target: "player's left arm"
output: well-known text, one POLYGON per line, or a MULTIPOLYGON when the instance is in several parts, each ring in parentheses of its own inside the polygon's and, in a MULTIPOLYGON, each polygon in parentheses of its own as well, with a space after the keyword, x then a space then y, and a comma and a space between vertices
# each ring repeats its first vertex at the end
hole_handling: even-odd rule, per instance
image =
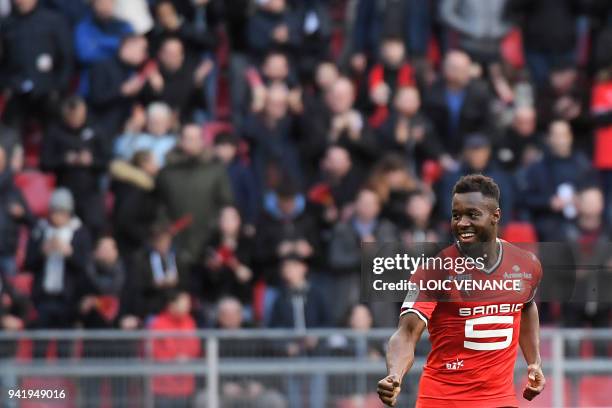
POLYGON ((543 391, 546 381, 541 368, 541 361, 539 344, 540 340, 539 333, 539 318, 537 306, 533 300, 524 305, 521 315, 521 322, 519 339, 519 343, 525 359, 528 365, 528 382, 523 393, 523 397, 530 401, 543 391))

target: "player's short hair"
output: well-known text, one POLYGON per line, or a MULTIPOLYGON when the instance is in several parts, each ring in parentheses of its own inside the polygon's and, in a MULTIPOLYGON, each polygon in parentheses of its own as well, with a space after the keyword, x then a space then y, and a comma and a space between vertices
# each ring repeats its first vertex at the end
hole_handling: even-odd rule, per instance
POLYGON ((453 194, 459 194, 475 192, 479 192, 484 196, 493 199, 498 203, 500 198, 500 191, 499 187, 492 178, 479 174, 472 174, 461 177, 454 186, 453 190, 453 194))

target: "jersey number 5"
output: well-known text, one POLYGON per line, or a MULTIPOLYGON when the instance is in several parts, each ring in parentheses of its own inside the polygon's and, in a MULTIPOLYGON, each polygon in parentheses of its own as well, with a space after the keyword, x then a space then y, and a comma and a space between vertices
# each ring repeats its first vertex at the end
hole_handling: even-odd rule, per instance
POLYGON ((485 316, 480 318, 469 319, 465 321, 465 339, 479 339, 502 338, 506 338, 502 341, 492 342, 479 342, 464 340, 464 348, 481 351, 499 350, 507 348, 511 344, 513 333, 513 327, 501 329, 474 329, 475 325, 496 324, 513 324, 514 316, 485 316))

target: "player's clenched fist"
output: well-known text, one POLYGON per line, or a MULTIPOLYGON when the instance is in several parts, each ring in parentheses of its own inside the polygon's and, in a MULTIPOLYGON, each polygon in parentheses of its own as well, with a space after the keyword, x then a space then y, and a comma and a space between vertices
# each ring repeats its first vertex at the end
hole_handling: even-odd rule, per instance
POLYGON ((544 388, 546 381, 540 366, 537 364, 532 364, 528 366, 528 382, 524 390, 523 395, 524 398, 530 401, 542 392, 544 388))
POLYGON ((391 407, 395 407, 397 402, 397 398, 401 390, 400 383, 395 375, 389 375, 378 382, 377 391, 380 398, 383 403, 391 407))

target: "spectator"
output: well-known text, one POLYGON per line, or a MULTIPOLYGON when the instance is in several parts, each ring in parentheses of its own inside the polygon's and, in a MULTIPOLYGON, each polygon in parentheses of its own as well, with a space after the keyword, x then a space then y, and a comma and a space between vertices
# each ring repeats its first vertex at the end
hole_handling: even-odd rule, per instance
MULTIPOLYGON (((269 325, 274 328, 290 328, 303 331, 307 328, 319 328, 326 327, 329 323, 329 310, 326 306, 326 299, 322 296, 319 287, 309 284, 308 273, 309 269, 307 264, 302 257, 294 253, 288 253, 281 261, 280 268, 283 284, 280 294, 274 303, 269 325)), ((289 356, 294 356, 311 351, 316 347, 316 342, 306 340, 305 344, 290 344, 286 351, 289 356)))
POLYGON ((238 156, 239 144, 239 140, 235 135, 228 133, 221 133, 216 136, 214 143, 214 152, 217 159, 223 163, 227 170, 231 184, 236 206, 245 224, 246 230, 252 230, 259 210, 261 206, 261 196, 255 182, 255 177, 250 166, 248 166, 243 158, 238 156))
POLYGON ((525 168, 538 159, 541 147, 541 138, 536 127, 537 121, 535 108, 529 106, 519 106, 514 109, 512 121, 510 125, 505 131, 503 136, 495 148, 495 158, 506 170, 513 173, 520 168, 525 168))
POLYGON ((187 264, 192 264, 202 257, 201 251, 210 236, 216 220, 222 208, 232 203, 231 184, 224 166, 213 159, 211 151, 205 149, 201 133, 201 128, 194 124, 185 124, 182 129, 179 144, 167 157, 167 164, 158 175, 156 182, 156 193, 159 199, 164 215, 174 222, 186 216, 190 223, 177 235, 177 243, 182 252, 178 254, 179 260, 187 264))
POLYGON ((21 129, 26 120, 36 119, 44 126, 51 116, 60 97, 68 88, 73 66, 73 53, 69 28, 63 16, 39 5, 37 0, 18 0, 14 2, 15 12, 5 20, 0 31, 1 48, 0 71, 2 91, 11 94, 5 113, 5 121, 16 128, 21 129))
POLYGON ((573 219, 576 215, 576 209, 574 203, 576 191, 585 180, 590 176, 591 168, 589 161, 580 152, 574 152, 572 147, 573 135, 570 127, 567 122, 559 120, 550 124, 547 140, 547 149, 542 159, 530 166, 526 172, 524 179, 520 181, 522 204, 529 210, 541 241, 553 241, 558 237, 557 232, 559 223, 566 219, 573 219))
MULTIPOLYGON (((562 302, 562 321, 564 327, 587 327, 600 328, 609 327, 611 306, 602 301, 611 288, 607 278, 607 269, 610 263, 610 231, 605 222, 605 208, 603 191, 597 186, 587 186, 579 190, 576 195, 576 219, 560 224, 560 238, 573 244, 577 270, 575 275, 568 278, 575 281, 574 302, 562 302), (599 267, 586 269, 580 265, 598 265, 599 267), (598 289, 593 293, 593 287, 598 289)), ((603 357, 608 355, 608 341, 595 341, 595 351, 596 355, 603 357)), ((579 355, 579 344, 570 344, 569 350, 574 355, 579 355)))
POLYGON ((210 19, 209 15, 213 13, 218 13, 222 5, 220 1, 216 0, 171 0, 179 15, 186 20, 198 24, 203 24, 207 25, 210 24, 210 19))
POLYGON ((50 127, 44 139, 41 156, 41 168, 55 173, 58 185, 68 188, 74 197, 76 214, 95 236, 101 232, 105 224, 105 214, 103 193, 101 189, 101 178, 106 171, 110 157, 107 135, 103 133, 93 125, 89 117, 87 105, 84 100, 76 95, 65 100, 61 106, 62 117, 61 122, 50 127))
POLYGON ((350 212, 350 207, 363 183, 364 177, 360 169, 354 166, 349 153, 344 147, 336 145, 331 145, 327 150, 325 155, 321 163, 322 181, 311 189, 309 193, 309 199, 323 205, 328 212, 326 216, 328 222, 333 223, 346 217, 343 216, 350 212))
POLYGON ((204 87, 213 69, 213 63, 208 59, 204 59, 199 64, 191 57, 186 56, 183 44, 180 39, 171 37, 163 40, 157 54, 158 70, 154 72, 155 80, 149 82, 145 89, 146 94, 145 99, 161 101, 169 105, 178 117, 183 121, 195 120, 200 117, 212 117, 205 96, 204 87))
MULTIPOLYGON (((38 316, 33 325, 38 328, 71 328, 76 320, 76 310, 79 280, 84 276, 90 261, 91 243, 88 231, 82 224, 79 218, 74 215, 74 198, 67 188, 58 188, 53 192, 49 204, 49 218, 40 220, 31 233, 26 258, 26 268, 34 274, 32 298, 38 316)), ((61 354, 68 350, 61 350, 61 354)))
POLYGON ((229 42, 230 49, 229 62, 229 89, 230 93, 231 121, 236 128, 241 128, 246 103, 245 99, 248 91, 247 81, 244 74, 249 65, 248 52, 248 24, 250 16, 250 10, 251 0, 235 0, 231 4, 226 2, 219 2, 222 6, 221 11, 225 24, 229 42))
POLYGON ((395 97, 398 88, 412 86, 415 82, 413 70, 412 66, 406 61, 404 43, 401 37, 388 36, 383 39, 381 46, 381 58, 379 63, 374 65, 369 75, 368 88, 370 100, 374 107, 374 112, 370 118, 370 122, 373 127, 379 127, 386 118, 388 114, 388 105, 395 97))
MULTIPOLYGON (((193 334, 193 336, 184 336, 178 337, 160 336, 155 338, 152 343, 152 354, 155 361, 164 362, 186 363, 191 360, 199 358, 201 354, 201 347, 199 339, 195 335, 196 325, 194 320, 190 315, 191 303, 189 295, 185 292, 176 291, 169 294, 163 311, 156 316, 149 327, 152 332, 179 331, 193 334)), ((196 379, 194 375, 159 376, 152 378, 152 390, 155 400, 155 407, 191 407, 191 401, 196 389, 196 379)))
POLYGON ((441 5, 441 18, 452 34, 457 33, 459 37, 458 42, 458 47, 468 53, 472 59, 482 65, 489 77, 499 97, 505 102, 512 102, 514 96, 508 82, 502 73, 501 56, 502 41, 511 28, 505 10, 508 0, 491 1, 485 0, 471 0, 467 1, 453 0, 442 0, 441 5))
MULTIPOLYGON (((500 207, 503 215, 502 219, 504 223, 514 219, 515 197, 515 186, 513 180, 497 163, 492 156, 492 146, 490 141, 486 136, 476 133, 468 136, 463 151, 462 160, 458 169, 454 171, 446 173, 439 182, 438 189, 438 197, 451 197, 454 184, 464 175, 479 173, 493 178, 500 187, 501 196, 500 199, 500 207)), ((451 200, 445 199, 441 199, 439 205, 439 217, 444 220, 450 219, 452 205, 451 200)))
POLYGON ((411 171, 417 175, 420 171, 425 158, 438 160, 445 169, 451 169, 457 165, 440 143, 436 134, 434 126, 428 118, 421 110, 421 99, 418 90, 413 87, 403 87, 398 89, 394 99, 393 109, 390 115, 379 129, 379 143, 384 151, 402 155, 411 167, 411 171))
POLYGON ((259 113, 264 109, 266 102, 266 96, 273 85, 283 84, 289 89, 288 101, 288 105, 291 111, 296 114, 301 114, 303 110, 302 97, 301 95, 302 91, 295 77, 289 58, 286 53, 279 50, 274 49, 266 53, 259 70, 249 69, 246 74, 251 90, 251 104, 250 108, 252 112, 259 113))
POLYGON ((328 257, 329 266, 334 276, 334 293, 344 293, 334 300, 338 303, 333 307, 337 313, 333 318, 337 321, 342 313, 359 300, 360 281, 361 243, 385 243, 397 241, 397 231, 393 224, 386 220, 379 218, 382 204, 379 196, 374 190, 364 189, 359 192, 355 204, 354 214, 348 221, 339 223, 334 228, 330 239, 328 257))
POLYGON ((305 116, 309 116, 318 115, 321 110, 324 110, 325 102, 325 95, 340 76, 340 71, 334 61, 328 59, 320 61, 315 70, 314 77, 314 83, 312 87, 306 87, 302 98, 305 112, 305 116))
POLYGON ((222 298, 217 302, 216 313, 216 322, 215 327, 224 330, 238 330, 244 328, 249 328, 248 324, 244 320, 245 312, 241 303, 237 298, 227 296, 222 298))
MULTIPOLYGON (((270 328, 289 328, 298 331, 303 331, 308 328, 318 328, 325 327, 330 323, 329 310, 326 305, 326 298, 322 295, 317 286, 310 284, 308 278, 308 264, 296 254, 289 254, 281 261, 281 273, 284 285, 273 306, 270 321, 270 328)), ((283 344, 283 354, 290 357, 316 355, 320 340, 316 337, 309 336, 302 339, 292 340, 287 343, 283 344)), ((311 406, 325 407, 326 389, 326 378, 321 375, 313 375, 308 382, 309 390, 308 395, 311 406)), ((294 376, 289 375, 287 379, 287 391, 289 402, 289 407, 301 407, 303 395, 302 388, 307 380, 294 376)))
POLYGON ((260 62, 268 50, 274 48, 279 48, 290 53, 297 52, 297 48, 301 44, 302 36, 297 18, 289 9, 285 0, 269 0, 267 1, 258 3, 256 11, 250 19, 248 26, 248 40, 252 58, 256 62, 260 62))
POLYGON ((329 6, 326 0, 306 0, 297 3, 294 7, 298 26, 302 28, 300 35, 301 40, 297 63, 298 67, 298 73, 302 82, 307 83, 311 83, 317 64, 322 60, 329 56, 332 33, 332 23, 329 11, 329 6))
POLYGON ((20 225, 24 225, 30 227, 34 224, 34 219, 22 194, 17 188, 13 181, 13 173, 8 167, 6 153, 3 147, 0 146, 0 200, 3 204, 0 213, 0 276, 6 278, 14 276, 17 272, 16 255, 18 245, 20 225))
POLYGON ((103 61, 93 65, 90 74, 90 87, 89 100, 94 116, 105 125, 111 135, 116 135, 120 130, 132 112, 133 105, 142 95, 143 88, 147 81, 152 81, 152 70, 150 65, 143 65, 148 58, 146 37, 131 35, 123 38, 116 57, 107 61, 103 61))
POLYGON ((409 173, 404 160, 400 156, 394 155, 390 155, 382 158, 375 166, 368 181, 370 188, 377 193, 382 204, 381 217, 386 219, 397 225, 402 223, 405 217, 404 210, 406 198, 419 187, 417 179, 409 173))
POLYGON ((113 216, 114 234, 121 254, 129 261, 134 253, 144 245, 147 239, 149 230, 155 219, 156 215, 157 203, 153 194, 155 178, 159 170, 159 166, 152 152, 147 150, 140 150, 135 153, 130 162, 120 161, 114 161, 111 166, 110 171, 112 179, 111 189, 114 194, 114 203, 113 216))
POLYGON ((278 285, 278 268, 280 259, 291 253, 296 253, 305 260, 315 263, 320 255, 320 243, 315 219, 307 208, 305 196, 297 190, 295 184, 289 180, 285 180, 276 191, 266 193, 264 197, 264 207, 256 228, 254 261, 262 272, 264 278, 269 284, 278 285))
POLYGON ((79 307, 80 320, 85 328, 113 328, 119 311, 119 297, 122 291, 125 280, 125 270, 119 254, 115 240, 110 236, 102 236, 97 240, 93 255, 93 261, 86 269, 84 276, 81 275, 79 307))
POLYGON ((115 0, 114 13, 116 17, 129 23, 131 27, 133 27, 135 34, 143 35, 149 32, 153 27, 153 19, 150 12, 147 0, 115 0))
MULTIPOLYGON (((120 309, 120 295, 123 289, 125 278, 125 270, 122 262, 119 257, 118 249, 113 238, 109 236, 102 236, 97 240, 93 256, 93 260, 88 266, 84 275, 80 278, 78 306, 79 320, 82 326, 87 329, 110 329, 115 328, 120 309)), ((83 348, 84 358, 106 358, 110 355, 115 356, 117 346, 113 343, 101 340, 88 339, 84 341, 83 348)), ((96 402, 101 391, 100 387, 102 382, 99 378, 91 378, 87 377, 80 380, 87 406, 99 406, 96 402)), ((114 395, 120 392, 121 386, 120 381, 112 377, 111 384, 114 395)))
POLYGON ((206 21, 202 24, 197 24, 183 14, 175 6, 176 0, 172 1, 168 0, 162 0, 155 3, 154 8, 156 23, 149 35, 152 51, 156 54, 164 40, 168 38, 179 38, 185 47, 186 54, 188 58, 200 58, 205 53, 213 52, 218 42, 215 34, 216 16, 214 12, 210 13, 208 9, 206 11, 206 21))
MULTIPOLYGON (((368 341, 365 337, 338 335, 330 337, 328 346, 333 355, 343 356, 360 359, 367 359, 373 362, 380 361, 384 358, 384 344, 378 344, 368 341)), ((342 406, 353 407, 361 405, 368 406, 378 406, 378 395, 372 392, 364 395, 365 390, 360 386, 375 380, 371 375, 360 374, 353 377, 348 382, 346 376, 333 376, 330 380, 332 387, 340 389, 342 398, 337 402, 342 406)), ((340 325, 354 331, 365 335, 371 331, 374 326, 372 312, 366 304, 358 303, 351 306, 340 325)))
POLYGON ((309 136, 301 141, 301 150, 303 154, 303 161, 306 166, 310 164, 310 168, 304 167, 310 175, 309 179, 314 179, 318 173, 317 169, 311 166, 318 164, 329 144, 338 144, 344 146, 351 153, 351 157, 355 165, 366 170, 370 162, 377 157, 376 145, 363 115, 353 107, 355 99, 355 94, 353 85, 347 77, 340 77, 330 87, 326 95, 326 108, 316 116, 305 118, 302 133, 309 136))
POLYGON ((151 316, 161 312, 164 307, 166 296, 176 290, 184 290, 189 287, 188 276, 189 271, 177 258, 177 249, 174 244, 172 232, 168 225, 158 223, 152 227, 149 244, 136 255, 131 268, 134 275, 128 282, 132 285, 133 303, 133 313, 146 322, 151 316))
POLYGON ((522 32, 526 61, 532 77, 533 82, 537 85, 544 84, 552 67, 560 63, 574 65, 576 61, 575 56, 577 41, 577 19, 579 12, 580 1, 574 0, 563 0, 559 1, 549 0, 508 0, 506 11, 510 17, 519 22, 522 32))
POLYGON ((408 196, 405 202, 405 209, 406 223, 400 226, 401 229, 400 234, 402 242, 406 245, 410 245, 427 242, 443 242, 443 236, 434 225, 432 215, 435 202, 435 198, 432 193, 421 190, 417 190, 408 196))
POLYGON ((485 84, 471 77, 471 61, 468 55, 460 51, 450 51, 445 57, 443 65, 443 78, 434 84, 429 91, 425 103, 425 110, 434 125, 442 143, 447 147, 451 155, 457 155, 464 144, 467 135, 474 132, 483 132, 487 134, 491 127, 492 118, 491 111, 491 96, 485 84))
POLYGON ((173 125, 173 115, 169 106, 162 102, 154 102, 147 107, 146 116, 146 129, 143 131, 136 126, 132 129, 128 128, 128 132, 120 137, 115 141, 114 150, 115 156, 124 160, 130 160, 136 151, 143 150, 149 150, 155 157, 156 162, 162 167, 164 166, 167 154, 176 146, 176 136, 172 133, 173 125))
POLYGON ((499 53, 501 40, 511 27, 505 19, 504 10, 508 0, 497 1, 490 3, 485 0, 473 0, 462 2, 455 0, 442 0, 441 5, 441 17, 447 27, 459 34, 459 47, 465 51, 477 62, 487 64, 495 61, 499 61, 500 57, 499 53))
POLYGON ((298 183, 302 182, 301 168, 298 151, 295 121, 288 111, 289 105, 289 91, 283 84, 272 84, 267 92, 264 110, 259 114, 251 114, 245 121, 244 137, 249 142, 253 168, 260 191, 265 190, 266 169, 272 163, 277 164, 281 171, 298 183))
POLYGON ((81 67, 80 81, 79 86, 80 90, 80 94, 86 97, 89 92, 89 69, 93 64, 112 59, 116 54, 120 45, 121 39, 125 36, 133 33, 131 26, 125 21, 118 19, 113 16, 113 11, 115 0, 93 0, 91 3, 91 12, 76 25, 74 32, 75 51, 77 60, 81 67))
POLYGON ((238 211, 233 207, 225 207, 221 211, 217 227, 210 239, 205 245, 203 261, 196 269, 196 275, 197 284, 192 286, 196 295, 206 303, 214 303, 223 296, 234 296, 244 304, 251 304, 252 288, 254 274, 250 267, 253 251, 253 240, 245 236, 238 211))
POLYGON ((405 48, 409 55, 416 57, 424 57, 427 53, 431 29, 432 11, 429 2, 425 0, 409 0, 374 2, 366 0, 359 0, 357 4, 353 35, 351 39, 352 43, 352 54, 350 64, 353 69, 359 72, 365 71, 368 60, 373 60, 378 56, 381 39, 387 35, 393 35, 403 37, 405 48))
POLYGON ((587 108, 589 100, 589 85, 575 67, 566 65, 560 65, 551 67, 549 80, 538 88, 536 107, 540 128, 544 129, 553 121, 557 119, 568 121, 577 137, 574 142, 575 148, 585 151, 590 151, 592 142, 590 138, 592 122, 587 108))
MULTIPOLYGON (((245 378, 241 376, 224 376, 221 386, 221 405, 230 407, 246 405, 258 408, 286 408, 286 401, 279 392, 266 386, 266 382, 245 378)), ((219 300, 217 307, 217 321, 215 327, 224 330, 236 330, 250 328, 249 324, 244 321, 243 305, 236 299, 231 297, 226 297, 219 300)), ((264 352, 262 344, 247 344, 243 341, 228 339, 221 344, 219 353, 221 358, 228 357, 232 358, 241 357, 248 358, 254 355, 261 356, 264 352)), ((196 403, 197 407, 206 406, 204 402, 200 404, 196 403)))
POLYGON ((79 21, 86 15, 89 9, 88 4, 80 0, 42 0, 41 5, 48 9, 55 10, 68 18, 71 27, 76 26, 79 21))

